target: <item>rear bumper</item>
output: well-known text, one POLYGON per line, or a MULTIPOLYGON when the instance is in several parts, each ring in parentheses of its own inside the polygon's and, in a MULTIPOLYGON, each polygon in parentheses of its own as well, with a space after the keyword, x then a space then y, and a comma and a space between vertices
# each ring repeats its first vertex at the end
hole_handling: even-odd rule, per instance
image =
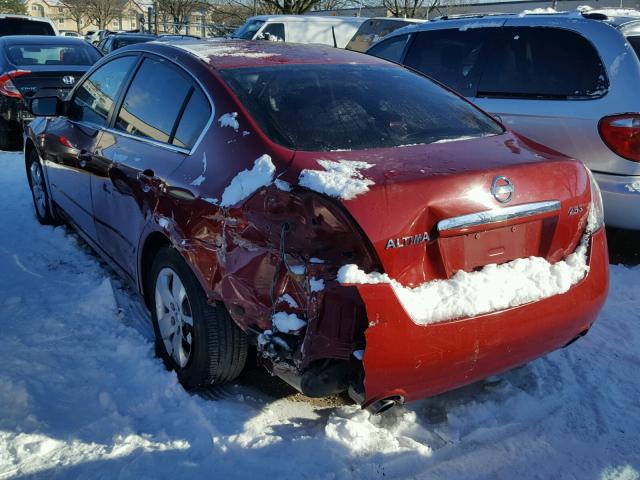
POLYGON ((640 230, 640 176, 618 175, 612 175, 593 172, 602 192, 606 225, 625 229, 640 230))
POLYGON ((518 307, 476 317, 421 326, 413 323, 397 299, 389 284, 365 284, 356 286, 366 306, 369 324, 366 334, 366 347, 364 355, 365 395, 363 406, 390 396, 401 396, 406 402, 434 395, 466 385, 525 363, 565 345, 592 325, 604 303, 608 289, 608 258, 605 232, 602 228, 592 236, 589 261, 590 269, 585 278, 565 293, 518 307))

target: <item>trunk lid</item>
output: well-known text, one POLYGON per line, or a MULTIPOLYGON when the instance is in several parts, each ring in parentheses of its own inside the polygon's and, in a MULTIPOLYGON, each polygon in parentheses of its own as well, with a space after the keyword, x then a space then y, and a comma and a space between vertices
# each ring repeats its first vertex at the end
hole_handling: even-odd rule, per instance
POLYGON ((61 68, 60 66, 23 66, 18 69, 30 73, 15 75, 11 75, 12 82, 20 92, 25 99, 33 97, 36 93, 43 94, 65 96, 75 84, 84 74, 91 67, 87 66, 65 66, 61 68), (72 83, 66 83, 62 79, 66 77, 74 78, 72 83))
MULTIPOLYGON (((458 270, 471 271, 493 263, 499 264, 518 258, 537 256, 553 262, 559 261, 574 250, 583 233, 590 200, 589 176, 582 164, 509 132, 503 135, 428 145, 410 146, 392 149, 349 152, 296 153, 293 166, 298 172, 304 169, 319 170, 318 160, 368 162, 372 167, 360 171, 365 178, 372 181, 368 192, 340 202, 348 211, 371 241, 385 272, 406 286, 415 286, 429 280, 449 278, 458 270), (500 177, 508 179, 514 189, 510 201, 501 204, 491 192, 493 182, 500 177), (488 223, 489 215, 511 213, 515 210, 530 210, 530 204, 543 205, 543 209, 530 211, 524 216, 502 218, 498 216, 488 223), (479 212, 490 212, 472 218, 462 217, 479 212)), ((508 194, 505 181, 498 181, 498 196, 508 194)))

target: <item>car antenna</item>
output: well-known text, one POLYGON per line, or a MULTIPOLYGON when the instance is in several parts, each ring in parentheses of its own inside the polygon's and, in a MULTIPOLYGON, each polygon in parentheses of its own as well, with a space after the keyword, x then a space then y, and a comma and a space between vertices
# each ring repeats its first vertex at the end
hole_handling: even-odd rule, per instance
POLYGON ((334 46, 334 48, 338 48, 337 46, 337 42, 335 32, 335 26, 333 26, 331 27, 333 40, 334 46))

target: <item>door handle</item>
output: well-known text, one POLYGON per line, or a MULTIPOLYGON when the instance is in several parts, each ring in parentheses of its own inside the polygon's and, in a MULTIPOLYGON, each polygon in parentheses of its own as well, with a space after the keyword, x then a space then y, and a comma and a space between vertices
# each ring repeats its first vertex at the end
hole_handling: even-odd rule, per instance
POLYGON ((87 162, 91 161, 92 157, 91 153, 85 150, 81 150, 78 156, 80 168, 81 166, 82 168, 86 167, 87 162))
POLYGON ((148 192, 153 188, 157 188, 161 186, 163 182, 157 177, 155 175, 154 171, 150 169, 147 169, 138 173, 137 176, 138 181, 142 184, 142 188, 145 193, 148 192))

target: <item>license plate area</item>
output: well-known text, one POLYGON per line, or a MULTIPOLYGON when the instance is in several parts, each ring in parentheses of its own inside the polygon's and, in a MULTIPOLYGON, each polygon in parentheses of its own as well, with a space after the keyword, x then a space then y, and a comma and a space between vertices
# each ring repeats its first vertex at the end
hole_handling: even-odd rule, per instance
POLYGON ((481 268, 489 264, 501 264, 515 259, 533 256, 546 257, 553 235, 549 230, 554 228, 556 222, 552 219, 540 219, 538 220, 479 231, 470 232, 448 237, 439 237, 438 242, 445 269, 448 278, 460 270, 470 272, 481 268))

